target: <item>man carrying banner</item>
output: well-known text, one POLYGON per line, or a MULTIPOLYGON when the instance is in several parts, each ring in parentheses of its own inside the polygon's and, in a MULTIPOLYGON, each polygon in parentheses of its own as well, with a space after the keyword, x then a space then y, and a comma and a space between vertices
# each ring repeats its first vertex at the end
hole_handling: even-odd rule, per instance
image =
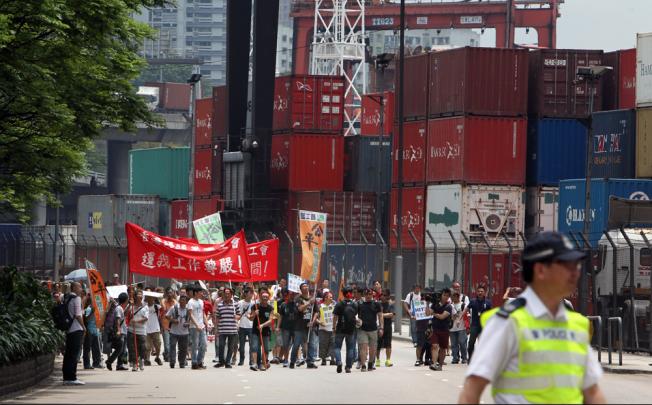
POLYGON ((271 329, 270 327, 274 319, 273 308, 269 303, 270 293, 264 288, 260 288, 259 293, 260 303, 255 305, 249 315, 249 319, 253 322, 253 331, 250 344, 252 361, 250 368, 253 372, 259 370, 264 371, 269 368, 269 358, 271 329))

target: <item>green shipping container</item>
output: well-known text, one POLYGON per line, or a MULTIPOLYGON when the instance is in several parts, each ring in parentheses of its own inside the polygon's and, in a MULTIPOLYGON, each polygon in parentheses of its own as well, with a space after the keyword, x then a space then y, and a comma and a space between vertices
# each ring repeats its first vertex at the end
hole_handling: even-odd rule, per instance
POLYGON ((162 148, 138 149, 130 150, 130 194, 138 194, 157 195, 163 199, 182 199, 188 197, 188 183, 190 159, 190 149, 186 147, 176 148, 162 148))

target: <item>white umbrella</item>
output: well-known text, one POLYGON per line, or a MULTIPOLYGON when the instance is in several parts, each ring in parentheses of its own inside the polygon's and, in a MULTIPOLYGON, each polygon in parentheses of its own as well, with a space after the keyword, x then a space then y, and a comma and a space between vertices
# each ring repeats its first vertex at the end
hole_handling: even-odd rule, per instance
POLYGON ((67 275, 64 278, 65 281, 74 281, 87 280, 88 276, 87 271, 86 269, 78 269, 71 272, 67 275))

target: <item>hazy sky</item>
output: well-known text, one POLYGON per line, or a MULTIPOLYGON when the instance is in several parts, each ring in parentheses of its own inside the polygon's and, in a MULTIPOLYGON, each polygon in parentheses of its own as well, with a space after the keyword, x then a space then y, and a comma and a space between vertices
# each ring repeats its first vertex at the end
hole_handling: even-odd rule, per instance
MULTIPOLYGON (((597 49, 611 50, 632 48, 636 46, 636 32, 652 32, 652 0, 567 0, 560 7, 561 16, 558 20, 557 35, 557 48, 597 49)), ((532 30, 527 37, 520 29, 517 35, 517 43, 536 43, 536 35, 532 30)), ((487 31, 482 38, 482 45, 493 46, 495 39, 494 33, 487 31)))

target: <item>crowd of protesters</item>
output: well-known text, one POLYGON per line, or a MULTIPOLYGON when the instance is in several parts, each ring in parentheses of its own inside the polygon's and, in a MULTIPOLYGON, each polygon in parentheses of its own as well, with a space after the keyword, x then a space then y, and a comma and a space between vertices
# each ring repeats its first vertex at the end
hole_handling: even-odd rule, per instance
MULTIPOLYGON (((203 370, 207 368, 206 352, 209 341, 215 345, 215 358, 211 360, 214 368, 229 368, 247 365, 251 371, 265 371, 274 365, 291 369, 305 365, 308 370, 323 366, 334 366, 337 373, 351 373, 354 367, 362 372, 372 371, 381 366, 391 367, 393 321, 396 315, 395 300, 390 291, 382 288, 380 282, 374 282, 373 288, 359 288, 355 285, 345 286, 335 298, 326 279, 316 291, 306 283, 301 284, 299 292, 289 291, 285 279, 276 285, 239 285, 234 289, 225 284, 208 290, 202 283, 176 284, 165 289, 134 285, 116 297, 110 298, 102 329, 96 326, 93 304, 80 283, 71 283, 68 291, 62 291, 58 283, 53 288, 53 298, 60 303, 65 302, 74 321, 68 330, 63 365, 64 385, 82 385, 76 374, 77 364, 83 362, 83 369, 106 368, 111 371, 142 371, 153 365, 203 370), (341 352, 345 346, 344 360, 341 352)), ((446 288, 435 294, 416 285, 400 304, 410 317, 411 334, 416 351, 416 366, 427 365, 433 370, 441 370, 446 356, 451 355, 453 364, 468 363, 481 332, 480 315, 492 307, 482 286, 477 286, 473 300, 462 294, 459 282, 453 282, 450 289, 446 288), (417 314, 418 306, 425 307, 425 313, 417 314)))

